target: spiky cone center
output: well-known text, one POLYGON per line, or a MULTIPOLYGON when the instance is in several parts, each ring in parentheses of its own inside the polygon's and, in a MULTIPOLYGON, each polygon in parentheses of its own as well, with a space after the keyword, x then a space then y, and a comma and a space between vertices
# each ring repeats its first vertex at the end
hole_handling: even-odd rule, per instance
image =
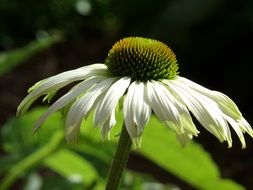
POLYGON ((145 81, 153 79, 153 80, 166 79, 172 79, 176 77, 178 73, 178 66, 175 54, 173 52, 168 46, 163 43, 156 40, 146 38, 138 37, 128 37, 121 40, 115 43, 109 52, 107 57, 105 63, 112 74, 116 76, 128 76, 132 78, 132 80, 145 81))

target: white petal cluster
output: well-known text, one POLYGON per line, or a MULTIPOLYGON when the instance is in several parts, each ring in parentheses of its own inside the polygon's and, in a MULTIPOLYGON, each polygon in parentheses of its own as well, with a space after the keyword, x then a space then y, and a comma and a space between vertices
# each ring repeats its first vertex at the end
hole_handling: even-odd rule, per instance
POLYGON ((112 77, 105 64, 93 64, 93 65, 82 67, 78 69, 65 72, 41 81, 37 83, 29 90, 29 94, 21 103, 18 108, 17 115, 23 114, 31 105, 35 100, 42 96, 45 96, 44 100, 50 101, 59 89, 75 81, 81 81, 68 92, 56 101, 49 108, 39 119, 35 125, 34 130, 37 130, 48 117, 53 113, 71 104, 66 119, 66 124, 65 128, 66 134, 66 139, 70 142, 75 142, 83 119, 92 111, 95 110, 94 119, 94 126, 99 126, 103 137, 109 136, 110 131, 116 122, 115 115, 115 109, 121 97, 123 97, 123 106, 124 122, 127 130, 135 146, 140 146, 142 133, 145 126, 148 122, 152 112, 167 126, 176 132, 179 141, 184 146, 193 136, 197 136, 199 132, 193 122, 190 113, 192 113, 203 127, 218 138, 221 142, 227 141, 230 148, 232 145, 232 141, 230 127, 235 131, 239 138, 244 149, 246 145, 243 133, 247 133, 253 138, 253 131, 250 125, 243 117, 241 113, 233 101, 225 95, 216 91, 212 91, 189 80, 182 77, 178 77, 172 80, 167 80, 163 79, 159 81, 150 80, 146 82, 132 81, 130 77, 112 77))
POLYGON ((221 142, 226 141, 228 142, 228 146, 231 147, 232 145, 232 140, 230 131, 228 123, 230 124, 237 134, 241 142, 243 148, 247 147, 246 146, 244 138, 243 133, 247 132, 253 138, 253 132, 251 127, 247 121, 243 117, 241 113, 233 101, 226 95, 216 91, 212 91, 191 81, 183 77, 179 77, 174 80, 164 80, 162 81, 167 87, 170 93, 174 95, 183 105, 187 106, 188 109, 204 127, 206 129, 211 133, 217 137, 221 142))

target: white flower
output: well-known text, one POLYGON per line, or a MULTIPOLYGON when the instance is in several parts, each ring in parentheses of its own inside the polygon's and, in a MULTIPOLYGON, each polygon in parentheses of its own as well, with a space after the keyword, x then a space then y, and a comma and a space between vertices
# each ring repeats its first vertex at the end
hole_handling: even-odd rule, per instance
MULTIPOLYGON (((106 64, 95 64, 82 67, 78 69, 65 72, 41 81, 36 84, 29 90, 29 94, 21 103, 18 108, 17 115, 23 114, 30 106, 33 102, 41 96, 45 95, 44 100, 50 100, 59 89, 75 81, 81 81, 70 90, 70 91, 53 103, 49 108, 39 119, 35 125, 34 130, 37 130, 46 119, 53 113, 72 103, 67 115, 66 122, 66 137, 69 142, 76 141, 82 120, 87 117, 90 112, 94 110, 94 126, 99 126, 103 137, 109 136, 109 132, 116 123, 115 116, 115 109, 120 100, 123 96, 123 110, 125 127, 136 146, 140 146, 140 139, 145 126, 148 122, 152 112, 157 116, 157 118, 174 131, 182 145, 185 145, 193 136, 197 136, 199 132, 193 122, 190 113, 191 112, 202 125, 206 129, 218 138, 221 142, 227 141, 230 148, 232 145, 230 126, 235 131, 239 138, 244 149, 246 146, 243 133, 247 133, 253 138, 253 131, 249 123, 245 120, 234 102, 228 96, 216 91, 212 91, 185 78, 176 75, 172 76, 165 73, 166 77, 157 78, 157 74, 164 73, 164 67, 157 72, 157 68, 150 67, 151 70, 146 69, 147 65, 143 68, 138 68, 136 72, 133 65, 127 65, 118 58, 113 57, 114 52, 110 51, 107 62, 117 59, 117 63, 123 63, 121 70, 118 77, 115 71, 118 67, 113 68, 114 65, 106 64), (142 78, 137 78, 137 74, 148 77, 147 81, 142 78), (141 70, 147 72, 142 75, 141 70), (128 72, 135 72, 131 76, 128 72), (151 73, 155 69, 157 73, 151 73)), ((168 70, 173 74, 177 73, 173 68, 177 68, 170 62, 168 70)), ((115 45, 113 50, 118 50, 119 46, 115 45)), ((123 54, 123 59, 129 61, 130 57, 124 58, 123 54)), ((137 51, 137 55, 144 55, 137 51)), ((164 63, 158 60, 156 63, 164 63)), ((151 54, 151 57, 157 55, 151 54)))

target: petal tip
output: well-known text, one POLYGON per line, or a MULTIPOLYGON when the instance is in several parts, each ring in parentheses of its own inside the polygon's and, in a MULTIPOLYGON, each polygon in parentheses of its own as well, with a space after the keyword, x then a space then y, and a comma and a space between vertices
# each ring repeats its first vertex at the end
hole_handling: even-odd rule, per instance
POLYGON ((142 140, 142 138, 140 137, 136 137, 131 139, 132 141, 134 150, 136 150, 140 148, 141 148, 142 140))

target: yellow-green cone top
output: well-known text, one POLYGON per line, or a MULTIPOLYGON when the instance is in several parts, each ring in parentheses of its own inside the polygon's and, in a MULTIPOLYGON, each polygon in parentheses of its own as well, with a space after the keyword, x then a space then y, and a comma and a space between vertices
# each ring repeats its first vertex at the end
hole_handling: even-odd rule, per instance
POLYGON ((165 79, 172 79, 176 77, 178 73, 178 66, 175 54, 173 52, 168 46, 163 43, 156 40, 146 38, 138 37, 129 37, 121 40, 115 43, 112 48, 109 52, 107 57, 105 63, 112 74, 116 76, 128 76, 135 80, 141 81, 165 79))

